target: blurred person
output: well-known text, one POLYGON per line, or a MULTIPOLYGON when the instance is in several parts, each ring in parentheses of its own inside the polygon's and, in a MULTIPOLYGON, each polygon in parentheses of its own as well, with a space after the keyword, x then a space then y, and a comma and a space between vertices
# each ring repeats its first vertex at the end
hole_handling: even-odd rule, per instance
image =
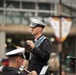
MULTIPOLYGON (((8 56, 9 61, 9 65, 8 66, 4 66, 2 70, 2 75, 27 75, 25 73, 19 70, 19 69, 23 63, 24 57, 25 59, 24 55, 25 49, 23 48, 17 48, 19 49, 15 49, 6 53, 7 58, 8 56)), ((31 73, 32 73, 32 72, 31 71, 31 73)), ((37 75, 37 74, 36 73, 36 75, 37 75)))
POLYGON ((67 75, 66 71, 64 70, 62 70, 61 75, 67 75))
POLYGON ((31 19, 31 22, 30 27, 32 32, 32 36, 33 35, 35 39, 34 38, 34 43, 32 40, 28 40, 26 41, 27 43, 30 47, 30 56, 31 54, 28 68, 28 70, 32 71, 33 70, 35 70, 37 73, 38 75, 45 64, 46 65, 48 60, 49 60, 50 55, 51 51, 51 44, 47 37, 43 36, 42 31, 43 33, 43 30, 46 25, 42 22, 36 19, 31 19))
POLYGON ((9 61, 7 57, 6 58, 2 58, 1 61, 1 65, 4 66, 8 66, 9 65, 9 61))
POLYGON ((4 66, 8 66, 9 65, 9 61, 7 57, 0 59, 0 64, 1 62, 0 69, 0 75, 2 73, 2 69, 4 66))
POLYGON ((26 69, 28 69, 29 61, 25 59, 24 58, 23 65, 25 68, 26 69))
POLYGON ((51 53, 50 58, 48 62, 49 67, 50 65, 49 70, 50 74, 57 75, 58 75, 59 69, 60 66, 59 59, 56 53, 51 53))

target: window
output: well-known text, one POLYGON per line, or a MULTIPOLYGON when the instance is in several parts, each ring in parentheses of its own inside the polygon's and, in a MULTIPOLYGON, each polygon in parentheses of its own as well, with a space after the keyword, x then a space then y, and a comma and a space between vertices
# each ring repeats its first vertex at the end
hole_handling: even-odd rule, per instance
POLYGON ((19 8, 19 2, 15 1, 6 1, 7 6, 5 7, 10 8, 19 8))
POLYGON ((12 11, 8 11, 7 14, 7 20, 6 18, 7 24, 20 24, 20 13, 18 12, 12 11))
POLYGON ((38 3, 39 9, 42 10, 50 10, 50 4, 42 3, 38 3))
POLYGON ((42 17, 46 17, 53 16, 55 14, 53 13, 38 13, 38 16, 42 17))
POLYGON ((33 12, 20 12, 20 13, 22 17, 20 17, 22 21, 21 23, 24 24, 29 25, 29 21, 31 17, 33 17, 35 13, 33 12))
POLYGON ((3 12, 4 11, 0 10, 0 24, 4 23, 3 22, 3 12))
POLYGON ((27 2, 22 2, 22 8, 25 9, 35 9, 35 3, 27 2))
POLYGON ((7 11, 7 20, 6 18, 7 24, 22 24, 27 25, 29 22, 30 17, 33 17, 34 15, 34 13, 32 12, 25 12, 13 11, 7 11))
POLYGON ((55 4, 51 4, 50 6, 50 10, 54 10, 54 8, 55 4))
POLYGON ((3 7, 3 1, 4 0, 0 1, 0 7, 3 7))

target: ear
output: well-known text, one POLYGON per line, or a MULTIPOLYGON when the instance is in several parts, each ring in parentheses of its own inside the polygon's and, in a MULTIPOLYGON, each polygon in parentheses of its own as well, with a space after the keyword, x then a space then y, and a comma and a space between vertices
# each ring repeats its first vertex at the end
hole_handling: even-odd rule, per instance
POLYGON ((20 56, 19 58, 18 56, 17 61, 19 64, 23 64, 23 60, 20 56))
POLYGON ((20 58, 18 57, 17 56, 16 61, 19 63, 20 58))

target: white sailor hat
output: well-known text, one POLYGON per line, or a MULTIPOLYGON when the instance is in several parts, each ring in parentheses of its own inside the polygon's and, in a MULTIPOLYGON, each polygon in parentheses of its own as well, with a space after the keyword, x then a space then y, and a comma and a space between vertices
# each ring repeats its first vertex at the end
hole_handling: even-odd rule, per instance
POLYGON ((32 18, 31 21, 30 27, 35 27, 39 26, 44 28, 46 25, 42 22, 36 19, 32 18))
POLYGON ((8 57, 13 56, 22 56, 20 57, 25 58, 24 52, 25 54, 25 48, 17 48, 19 49, 15 49, 6 53, 7 58, 8 57))

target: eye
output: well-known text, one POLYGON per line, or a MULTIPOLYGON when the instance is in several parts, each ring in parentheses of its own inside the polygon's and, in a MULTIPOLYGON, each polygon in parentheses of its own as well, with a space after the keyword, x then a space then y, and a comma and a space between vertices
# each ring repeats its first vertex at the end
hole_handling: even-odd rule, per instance
POLYGON ((31 28, 33 29, 37 28, 35 27, 31 28))

